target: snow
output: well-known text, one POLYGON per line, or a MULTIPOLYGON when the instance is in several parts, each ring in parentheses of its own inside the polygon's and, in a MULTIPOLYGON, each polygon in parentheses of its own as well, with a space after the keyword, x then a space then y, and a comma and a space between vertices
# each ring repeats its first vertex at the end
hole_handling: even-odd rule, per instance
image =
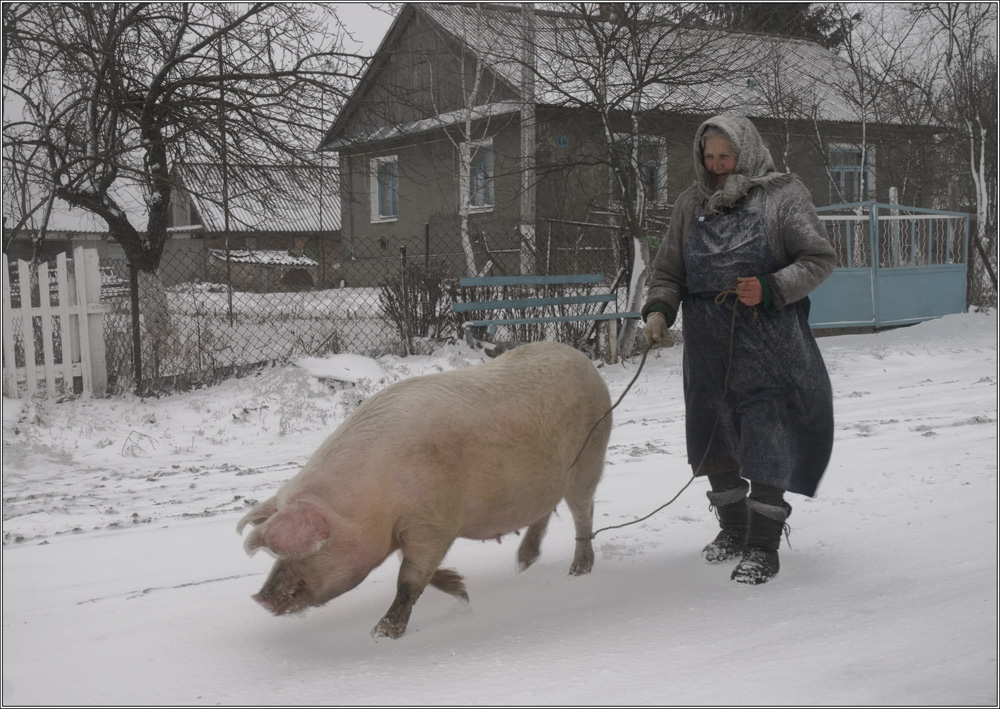
POLYGON ((356 383, 366 380, 374 382, 381 382, 386 378, 386 374, 376 361, 368 357, 350 354, 336 354, 324 357, 311 357, 307 356, 296 359, 293 363, 318 379, 331 379, 345 382, 356 383))
MULTIPOLYGON (((238 263, 246 263, 270 265, 318 266, 318 262, 304 255, 296 255, 286 250, 231 250, 228 255, 229 260, 238 263)), ((226 251, 218 249, 208 249, 209 253, 217 259, 225 261, 227 257, 226 251)))
MULTIPOLYGON (((484 357, 459 343, 430 355, 372 360, 345 355, 296 363, 186 394, 159 399, 3 402, 3 704, 564 705, 997 704, 997 315, 960 314, 886 333, 820 338, 835 391, 836 439, 832 463, 814 500, 791 494, 790 545, 782 543, 780 574, 768 584, 749 588, 729 581, 732 564, 707 565, 698 552, 716 533, 700 478, 670 506, 643 523, 598 533, 594 573, 570 578, 573 526, 564 505, 551 523, 538 563, 522 574, 515 571, 516 536, 490 543, 457 540, 444 563, 465 575, 471 601, 468 606, 432 588, 420 598, 404 638, 375 640, 368 634, 392 601, 398 561, 394 555, 352 592, 297 617, 272 617, 251 600, 271 566, 267 555, 245 556, 234 527, 249 505, 270 495, 366 396, 400 378, 472 365, 484 357)), ((655 351, 617 411, 603 480, 596 495, 596 527, 616 525, 644 516, 674 495, 690 477, 684 454, 680 347, 655 351)), ((635 374, 637 362, 601 367, 614 399, 635 374)))

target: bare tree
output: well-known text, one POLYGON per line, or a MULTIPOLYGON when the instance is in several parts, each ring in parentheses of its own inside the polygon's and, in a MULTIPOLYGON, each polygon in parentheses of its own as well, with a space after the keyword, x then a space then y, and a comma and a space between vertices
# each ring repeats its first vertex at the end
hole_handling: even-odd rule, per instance
MULTIPOLYGON (((462 97, 461 118, 456 127, 444 133, 459 154, 459 229, 461 245, 465 256, 467 276, 476 276, 477 269, 470 231, 469 219, 472 208, 470 190, 470 182, 472 178, 472 161, 475 141, 489 133, 489 120, 474 132, 474 128, 479 122, 475 121, 476 107, 490 102, 490 96, 484 96, 483 76, 484 68, 482 60, 468 51, 468 45, 463 43, 460 56, 460 77, 472 76, 471 87, 463 79, 459 91, 462 97)), ((478 9, 473 15, 471 26, 465 23, 466 16, 463 14, 463 35, 467 37, 481 35, 486 20, 478 9)), ((434 90, 433 63, 428 62, 428 69, 431 73, 431 86, 430 95, 436 113, 440 115, 442 111, 435 99, 441 93, 434 90)))
MULTIPOLYGON (((573 108, 598 118, 604 163, 610 168, 618 198, 615 207, 632 251, 628 309, 639 310, 644 302, 649 260, 647 207, 655 200, 650 191, 658 189, 644 169, 641 151, 651 117, 668 112, 702 113, 710 102, 705 95, 706 87, 729 87, 744 81, 762 58, 749 51, 751 38, 717 29, 688 27, 677 22, 681 8, 660 4, 631 3, 617 4, 568 3, 560 5, 567 18, 545 34, 539 31, 536 82, 538 93, 547 104, 573 108)), ((628 319, 620 338, 626 354, 634 341, 639 322, 628 319)))
MULTIPOLYGON (((4 116, 4 167, 20 197, 12 203, 18 207, 6 225, 15 232, 41 213, 54 196, 101 217, 133 266, 147 274, 156 273, 166 238, 167 214, 174 185, 171 168, 179 159, 217 161, 224 155, 232 165, 306 163, 315 161, 323 110, 332 111, 346 94, 347 83, 357 72, 359 60, 341 52, 335 12, 326 6, 275 3, 231 4, 171 3, 25 3, 4 5, 4 96, 21 102, 20 116, 4 116), (136 224, 123 207, 118 191, 128 185, 144 197, 148 219, 136 224)), ((230 179, 239 186, 240 170, 231 170, 230 179)))
POLYGON ((971 191, 970 203, 974 205, 976 216, 976 230, 972 237, 974 246, 980 257, 980 272, 972 277, 991 281, 993 294, 997 292, 997 203, 998 181, 997 136, 997 6, 990 3, 930 3, 915 7, 914 15, 931 21, 931 38, 939 42, 943 84, 936 92, 937 118, 941 123, 950 127, 953 135, 957 137, 971 191))
POLYGON ((901 70, 920 43, 914 20, 904 15, 889 15, 893 11, 884 5, 868 6, 843 45, 843 53, 850 71, 824 79, 833 82, 844 101, 852 107, 861 126, 861 200, 874 199, 874 191, 868 181, 872 172, 872 145, 870 137, 871 123, 894 123, 901 117, 896 111, 898 104, 890 100, 893 87, 898 85, 901 70))

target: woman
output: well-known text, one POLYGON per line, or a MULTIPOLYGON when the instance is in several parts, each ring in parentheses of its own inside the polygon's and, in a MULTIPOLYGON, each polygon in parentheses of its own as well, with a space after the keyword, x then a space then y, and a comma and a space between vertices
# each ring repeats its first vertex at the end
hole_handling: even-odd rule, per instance
POLYGON ((792 507, 783 499, 786 491, 813 497, 830 458, 833 435, 832 390, 823 360, 808 324, 809 294, 832 273, 836 259, 806 187, 794 176, 776 171, 771 157, 754 125, 744 116, 720 115, 701 124, 694 141, 695 184, 678 197, 664 241, 655 256, 647 304, 643 309, 646 341, 652 346, 664 345, 678 310, 683 304, 684 382, 688 459, 697 474, 707 474, 711 488, 707 494, 722 529, 701 554, 713 564, 742 556, 731 577, 740 583, 765 583, 779 572, 779 540, 792 507))

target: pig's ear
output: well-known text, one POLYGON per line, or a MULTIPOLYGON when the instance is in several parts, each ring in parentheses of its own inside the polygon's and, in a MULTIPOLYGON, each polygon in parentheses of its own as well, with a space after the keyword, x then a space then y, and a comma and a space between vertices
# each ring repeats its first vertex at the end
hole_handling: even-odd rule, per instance
POLYGON ((245 545, 246 551, 252 554, 257 548, 264 547, 279 556, 287 556, 300 555, 318 550, 329 536, 329 525, 318 506, 311 502, 300 500, 289 505, 271 517, 265 525, 256 528, 247 539, 245 545))
POLYGON ((275 496, 271 498, 257 505, 248 512, 237 524, 237 533, 242 534, 243 530, 248 523, 256 526, 264 522, 277 512, 277 504, 275 496))

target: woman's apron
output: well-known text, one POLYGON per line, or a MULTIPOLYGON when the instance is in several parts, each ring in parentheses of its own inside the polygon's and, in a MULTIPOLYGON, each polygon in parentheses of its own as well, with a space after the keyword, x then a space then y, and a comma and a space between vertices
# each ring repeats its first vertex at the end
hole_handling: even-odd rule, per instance
POLYGON ((739 204, 732 212, 716 218, 699 213, 690 227, 684 250, 687 293, 683 301, 684 375, 688 461, 698 467, 711 440, 711 448, 702 473, 739 468, 741 477, 812 497, 829 462, 833 439, 832 388, 820 351, 808 325, 809 298, 792 303, 773 314, 764 313, 763 306, 749 307, 737 302, 735 332, 730 336, 735 295, 730 295, 719 305, 714 298, 735 283, 737 278, 775 273, 780 266, 772 250, 762 215, 739 204), (732 343, 732 364, 721 416, 719 412, 732 343), (712 429, 718 414, 720 419, 713 438, 712 429))

